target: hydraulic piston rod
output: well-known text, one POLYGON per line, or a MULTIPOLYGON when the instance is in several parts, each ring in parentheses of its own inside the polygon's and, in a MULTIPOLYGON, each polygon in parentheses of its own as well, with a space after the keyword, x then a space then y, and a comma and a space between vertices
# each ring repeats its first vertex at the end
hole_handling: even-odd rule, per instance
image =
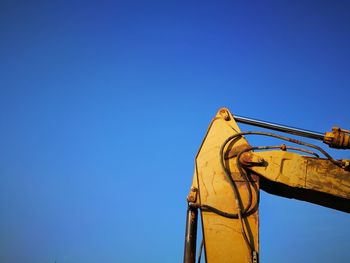
POLYGON ((238 122, 246 124, 260 127, 278 131, 292 134, 296 135, 310 138, 323 141, 324 139, 324 134, 319 132, 312 131, 298 128, 288 126, 269 122, 240 116, 236 115, 234 115, 234 119, 238 122))

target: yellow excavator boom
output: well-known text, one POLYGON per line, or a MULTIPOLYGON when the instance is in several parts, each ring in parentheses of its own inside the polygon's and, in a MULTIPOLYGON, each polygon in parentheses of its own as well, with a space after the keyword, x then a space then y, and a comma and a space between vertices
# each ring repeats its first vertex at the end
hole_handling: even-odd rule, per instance
MULTIPOLYGON (((254 263, 259 262, 259 192, 261 188, 270 193, 286 197, 299 199, 350 213, 350 183, 349 160, 335 160, 324 150, 311 144, 272 133, 260 132, 241 132, 233 115, 225 108, 221 108, 218 112, 209 127, 195 159, 195 171, 190 192, 187 198, 188 203, 184 263, 193 263, 196 259, 196 239, 198 210, 201 218, 204 252, 206 262, 225 262, 254 263), (251 146, 245 138, 250 135, 269 136, 280 140, 282 144, 256 147, 251 146), (319 158, 319 154, 323 154, 323 158, 319 158)), ((350 148, 349 131, 333 127, 333 131, 322 136, 315 133, 310 135, 317 137, 334 148, 350 148)))

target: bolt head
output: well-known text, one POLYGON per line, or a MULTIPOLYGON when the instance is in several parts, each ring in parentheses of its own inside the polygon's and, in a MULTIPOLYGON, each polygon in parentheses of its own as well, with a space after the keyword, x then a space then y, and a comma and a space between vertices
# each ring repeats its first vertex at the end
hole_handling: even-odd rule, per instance
POLYGON ((225 119, 223 120, 229 121, 230 120, 230 116, 227 110, 223 109, 220 111, 220 115, 225 119))

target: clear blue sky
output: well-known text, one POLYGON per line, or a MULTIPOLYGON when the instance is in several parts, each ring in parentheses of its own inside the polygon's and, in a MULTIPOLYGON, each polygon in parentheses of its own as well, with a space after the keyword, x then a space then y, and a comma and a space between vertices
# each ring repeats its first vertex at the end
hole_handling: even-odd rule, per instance
MULTIPOLYGON (((350 81, 350 5, 348 1, 96 1, 19 1, 3 0, 0 4, 0 193, 0 261, 9 263, 142 262, 182 262, 186 204, 185 200, 191 183, 195 155, 210 121, 221 106, 228 106, 233 113, 323 132, 336 124, 350 129, 349 109, 350 81)), ((261 208, 261 262, 346 262, 350 247, 350 215, 298 201, 281 198, 262 193, 261 208)), ((349 152, 341 151, 336 157, 350 158, 349 152)))

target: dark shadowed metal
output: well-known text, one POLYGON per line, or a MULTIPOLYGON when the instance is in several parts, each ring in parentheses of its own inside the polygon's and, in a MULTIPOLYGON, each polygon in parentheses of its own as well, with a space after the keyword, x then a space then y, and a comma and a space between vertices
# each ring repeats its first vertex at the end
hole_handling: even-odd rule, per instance
POLYGON ((246 117, 235 115, 234 114, 234 118, 237 122, 246 124, 260 127, 278 131, 296 135, 305 137, 309 138, 323 141, 324 137, 324 134, 318 132, 302 129, 284 125, 258 120, 246 117))
POLYGON ((189 205, 187 210, 186 229, 185 240, 184 259, 184 263, 195 263, 196 257, 196 252, 197 232, 198 211, 198 209, 189 205))

